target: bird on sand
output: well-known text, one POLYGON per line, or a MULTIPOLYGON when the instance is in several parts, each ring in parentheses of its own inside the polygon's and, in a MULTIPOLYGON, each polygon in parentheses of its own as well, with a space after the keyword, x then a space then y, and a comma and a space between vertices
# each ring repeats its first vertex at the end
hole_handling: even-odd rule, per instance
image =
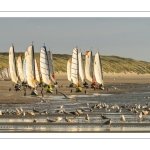
POLYGON ((87 113, 85 119, 85 120, 89 120, 90 119, 87 113))
POLYGON ((102 116, 101 114, 102 119, 109 119, 109 118, 102 114, 102 116))
POLYGON ((111 86, 115 89, 120 90, 120 89, 114 86, 111 86))
POLYGON ((33 111, 34 112, 40 113, 39 112, 34 106, 33 111))
POLYGON ((58 108, 63 109, 63 105, 62 105, 58 108))
POLYGON ((82 112, 84 112, 86 111, 82 108, 81 107, 82 112))
POLYGON ((55 122, 57 121, 55 120, 53 120, 49 119, 49 117, 46 118, 47 121, 52 123, 55 122))
POLYGON ((71 99, 76 100, 76 98, 71 98, 69 97, 65 94, 61 92, 57 91, 57 93, 59 93, 63 95, 66 99, 71 99))
POLYGON ((62 109, 58 110, 55 111, 58 113, 63 113, 65 111, 62 109))
POLYGON ((65 116, 65 120, 70 123, 74 121, 70 119, 66 117, 65 116))
POLYGON ((123 114, 122 113, 120 120, 124 122, 126 122, 126 120, 123 114))
POLYGON ((138 117, 141 121, 142 116, 143 116, 141 111, 140 114, 139 113, 138 117))
POLYGON ((0 115, 2 115, 2 111, 0 109, 0 115))
POLYGON ((58 117, 54 118, 54 120, 58 121, 62 120, 62 117, 58 117))
POLYGON ((108 120, 101 125, 108 125, 110 128, 110 126, 112 122, 112 120, 110 119, 108 120))
POLYGON ((77 110, 79 109, 76 110, 79 115, 83 114, 83 111, 81 110, 77 110))
POLYGON ((35 116, 35 113, 31 111, 27 113, 31 114, 29 115, 35 116))
POLYGON ((63 109, 63 113, 68 115, 71 114, 63 109))
POLYGON ((145 110, 142 110, 142 114, 145 115, 147 115, 149 111, 145 110))
POLYGON ((121 113, 122 107, 120 109, 116 110, 117 113, 121 113))
POLYGON ((92 109, 98 108, 97 107, 96 103, 95 105, 91 106, 92 109))
POLYGON ((93 112, 93 110, 94 109, 90 108, 90 111, 93 112))
POLYGON ((25 110, 22 114, 23 116, 27 115, 25 113, 25 110))
POLYGON ((37 119, 34 119, 33 122, 37 123, 38 122, 37 119))
POLYGON ((40 97, 41 102, 46 103, 47 101, 41 98, 40 97))
POLYGON ((89 103, 85 104, 88 106, 86 107, 89 107, 89 103))
POLYGON ((76 111, 72 112, 68 112, 74 115, 80 116, 78 115, 80 114, 76 111))

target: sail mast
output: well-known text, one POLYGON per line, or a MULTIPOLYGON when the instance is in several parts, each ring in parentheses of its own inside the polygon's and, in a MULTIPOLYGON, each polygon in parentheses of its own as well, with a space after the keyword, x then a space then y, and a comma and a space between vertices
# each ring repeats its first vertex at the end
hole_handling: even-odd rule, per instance
POLYGON ((79 85, 79 66, 78 53, 78 48, 76 46, 77 52, 77 70, 78 82, 78 87, 79 85))

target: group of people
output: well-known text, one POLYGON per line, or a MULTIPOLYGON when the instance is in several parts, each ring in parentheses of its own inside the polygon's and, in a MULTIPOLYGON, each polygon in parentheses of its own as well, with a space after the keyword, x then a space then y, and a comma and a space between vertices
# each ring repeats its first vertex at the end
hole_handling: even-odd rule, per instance
MULTIPOLYGON (((52 89, 53 91, 52 84, 51 86, 49 85, 43 85, 43 82, 41 82, 37 85, 41 87, 43 86, 46 87, 46 93, 51 93, 52 94, 53 93, 52 89)), ((104 90, 104 88, 102 84, 98 84, 100 85, 96 84, 96 82, 94 82, 91 84, 91 88, 104 90)), ((76 88, 76 92, 81 92, 82 90, 82 88, 80 84, 76 85, 73 83, 71 83, 69 87, 75 87, 76 88)), ((21 85, 20 84, 16 84, 15 87, 16 92, 17 90, 21 90, 21 85)), ((84 88, 88 88, 89 86, 87 82, 84 82, 83 85, 84 88)), ((23 86, 27 87, 27 83, 23 82, 22 85, 23 86)), ((54 83, 54 87, 58 87, 58 83, 56 83, 58 82, 54 83)))
MULTIPOLYGON (((91 84, 91 88, 104 90, 104 88, 102 84, 98 84, 100 85, 96 84, 96 82, 94 82, 91 84)), ((72 83, 68 86, 71 87, 75 87, 76 88, 76 92, 81 92, 82 91, 82 87, 78 84, 79 85, 75 85, 74 83, 72 83)), ((88 88, 89 86, 87 82, 84 82, 83 85, 84 88, 88 88)))

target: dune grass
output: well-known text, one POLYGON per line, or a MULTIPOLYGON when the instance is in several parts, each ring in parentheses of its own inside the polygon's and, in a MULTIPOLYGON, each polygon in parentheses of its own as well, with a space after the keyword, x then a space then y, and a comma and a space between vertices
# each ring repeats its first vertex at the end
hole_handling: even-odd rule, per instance
MULTIPOLYGON (((126 73, 130 72, 131 73, 133 72, 139 74, 143 74, 150 73, 150 63, 148 62, 135 60, 130 58, 126 58, 115 56, 101 56, 102 68, 103 72, 109 73, 122 73, 122 72, 126 73)), ((71 55, 63 54, 53 54, 53 59, 55 70, 55 72, 66 72, 67 66, 67 62, 71 57, 71 55)), ((9 53, 0 53, 0 68, 2 69, 5 67, 9 67, 8 54, 9 53)), ((35 53, 35 59, 36 57, 39 63, 39 53, 35 53)), ((22 55, 24 58, 24 53, 16 53, 16 57, 20 55, 22 55)), ((83 62, 85 62, 85 57, 83 54, 83 62)), ((93 59, 94 61, 94 57, 93 55, 93 59)))

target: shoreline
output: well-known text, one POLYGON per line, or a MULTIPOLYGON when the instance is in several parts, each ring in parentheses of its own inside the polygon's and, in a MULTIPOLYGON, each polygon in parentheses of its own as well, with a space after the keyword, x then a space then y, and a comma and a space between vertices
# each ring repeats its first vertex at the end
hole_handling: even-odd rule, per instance
MULTIPOLYGON (((62 94, 56 94, 56 89, 60 92, 61 92, 67 95, 80 95, 107 94, 118 94, 128 92, 143 92, 144 90, 140 90, 132 87, 140 85, 145 85, 147 88, 145 91, 146 92, 148 92, 148 88, 149 86, 150 88, 150 74, 139 75, 135 74, 130 74, 132 73, 126 74, 104 74, 104 84, 105 90, 100 90, 96 89, 96 90, 89 88, 88 89, 84 88, 83 87, 82 92, 76 93, 74 88, 70 88, 67 86, 69 86, 71 82, 67 80, 67 75, 66 73, 62 73, 60 74, 56 73, 55 76, 58 83, 58 85, 63 86, 59 88, 53 88, 53 94, 46 93, 45 89, 45 87, 43 92, 44 96, 62 96, 62 94), (113 88, 113 86, 117 86, 119 87, 124 85, 128 85, 128 89, 124 87, 120 90, 113 88), (107 89, 108 87, 108 91, 107 89), (72 93, 71 91, 72 89, 72 93)), ((39 87, 37 88, 38 94, 38 96, 30 96, 31 92, 28 88, 27 91, 27 96, 24 96, 24 92, 23 88, 21 91, 14 91, 13 82, 11 81, 0 81, 0 104, 26 104, 40 102, 40 98, 42 97, 41 90, 43 88, 39 87), (9 91, 9 89, 10 88, 13 90, 9 91)), ((89 85, 92 83, 88 82, 89 85)), ((80 84, 82 85, 81 81, 80 84)))

